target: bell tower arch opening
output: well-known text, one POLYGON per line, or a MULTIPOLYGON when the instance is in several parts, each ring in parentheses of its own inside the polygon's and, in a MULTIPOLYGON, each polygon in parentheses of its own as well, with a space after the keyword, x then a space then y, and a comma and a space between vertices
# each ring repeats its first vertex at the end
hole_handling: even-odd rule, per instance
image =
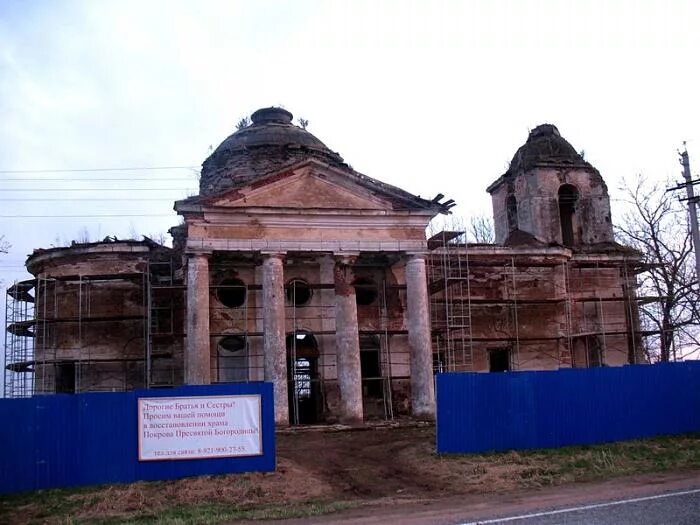
POLYGON ((579 193, 577 188, 570 184, 563 184, 559 189, 558 194, 559 214, 563 246, 572 247, 574 244, 574 218, 576 203, 579 198, 579 193))
POLYGON ((515 196, 511 194, 507 197, 506 202, 507 225, 509 232, 519 229, 518 220, 517 201, 515 196))

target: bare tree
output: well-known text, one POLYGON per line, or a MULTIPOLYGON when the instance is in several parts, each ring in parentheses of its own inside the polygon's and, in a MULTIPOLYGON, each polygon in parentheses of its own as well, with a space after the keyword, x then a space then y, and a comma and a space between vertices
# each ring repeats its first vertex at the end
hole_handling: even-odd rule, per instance
POLYGON ((77 236, 73 242, 79 244, 83 244, 92 242, 92 236, 87 226, 83 226, 79 232, 78 232, 77 236))
POLYGON ((157 231, 159 232, 154 232, 144 236, 164 246, 169 243, 169 237, 167 233, 163 231, 157 231))
POLYGON ((667 191, 663 185, 651 183, 640 175, 632 182, 624 181, 621 190, 629 208, 616 228, 616 234, 618 241, 639 251, 643 257, 644 270, 638 277, 640 297, 644 298, 640 307, 642 328, 648 335, 646 349, 650 360, 666 362, 674 358, 683 358, 698 351, 699 341, 698 292, 690 231, 688 226, 687 211, 681 202, 667 191))
POLYGON ((469 226, 467 230, 467 235, 470 242, 485 244, 493 244, 495 241, 495 232, 492 217, 482 214, 478 215, 473 215, 470 219, 469 226))
POLYGON ((443 217, 430 223, 426 232, 428 236, 432 236, 443 230, 447 230, 462 233, 451 242, 456 243, 468 243, 491 244, 495 243, 495 235, 492 218, 484 214, 473 215, 469 218, 455 216, 443 217))

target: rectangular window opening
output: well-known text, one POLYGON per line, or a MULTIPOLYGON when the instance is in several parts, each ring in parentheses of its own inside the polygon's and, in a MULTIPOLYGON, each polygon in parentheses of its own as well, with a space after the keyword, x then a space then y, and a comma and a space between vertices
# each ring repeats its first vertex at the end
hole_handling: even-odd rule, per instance
POLYGON ((493 349, 489 350, 489 372, 505 372, 511 370, 510 353, 510 348, 500 348, 498 349, 493 349))
POLYGON ((55 368, 55 393, 75 393, 76 381, 76 368, 74 362, 58 363, 55 368))

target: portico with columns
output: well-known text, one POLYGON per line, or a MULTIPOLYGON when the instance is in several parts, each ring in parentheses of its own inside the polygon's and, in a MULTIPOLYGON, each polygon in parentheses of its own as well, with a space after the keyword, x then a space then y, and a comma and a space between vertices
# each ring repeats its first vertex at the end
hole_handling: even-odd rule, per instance
MULTIPOLYGON (((425 253, 428 249, 424 230, 435 214, 448 212, 450 205, 429 201, 360 174, 346 166, 326 162, 312 150, 307 158, 277 171, 222 180, 221 173, 202 177, 203 189, 213 176, 216 188, 176 203, 175 209, 183 218, 186 231, 182 247, 186 257, 186 324, 185 383, 192 384, 253 380, 268 380, 274 384, 276 424, 281 425, 336 421, 355 425, 369 419, 405 414, 424 419, 434 419, 435 402, 425 253)), ((252 127, 288 126, 286 115, 275 115, 276 108, 270 108, 273 114, 254 122, 252 127)), ((244 156, 250 154, 250 143, 245 150, 229 152, 244 156)))

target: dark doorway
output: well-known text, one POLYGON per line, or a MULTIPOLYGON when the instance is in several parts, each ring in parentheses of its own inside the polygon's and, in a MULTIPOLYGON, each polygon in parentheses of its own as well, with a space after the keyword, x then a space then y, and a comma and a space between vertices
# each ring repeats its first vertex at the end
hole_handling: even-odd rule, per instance
POLYGON ((360 346, 361 372, 363 397, 368 398, 382 398, 383 392, 382 378, 380 360, 380 345, 377 336, 373 335, 360 335, 360 346))
POLYGON ((286 336, 287 358, 288 392, 290 423, 295 424, 312 424, 320 421, 321 407, 320 382, 318 372, 318 361, 319 353, 316 340, 312 333, 304 331, 298 331, 286 336))
POLYGON ((357 305, 362 306, 372 305, 376 300, 378 296, 378 288, 375 282, 366 278, 358 278, 352 283, 355 288, 356 300, 357 305))
POLYGON ((578 190, 573 185, 565 184, 560 187, 558 194, 560 221, 561 226, 562 242, 564 246, 570 247, 574 245, 574 219, 575 205, 578 199, 578 190))
POLYGON ((55 393, 76 393, 76 368, 74 362, 63 362, 65 363, 60 363, 55 366, 55 393))
POLYGON ((586 342, 588 362, 588 367, 598 367, 603 366, 602 345, 599 337, 594 335, 586 336, 586 342))
POLYGON ((510 358, 510 349, 506 348, 502 348, 498 349, 493 349, 489 351, 489 372, 503 372, 510 371, 511 367, 510 358))
POLYGON ((382 369, 380 357, 380 338, 373 334, 360 334, 360 358, 364 419, 380 419, 386 417, 385 396, 385 379, 382 375, 382 369))

